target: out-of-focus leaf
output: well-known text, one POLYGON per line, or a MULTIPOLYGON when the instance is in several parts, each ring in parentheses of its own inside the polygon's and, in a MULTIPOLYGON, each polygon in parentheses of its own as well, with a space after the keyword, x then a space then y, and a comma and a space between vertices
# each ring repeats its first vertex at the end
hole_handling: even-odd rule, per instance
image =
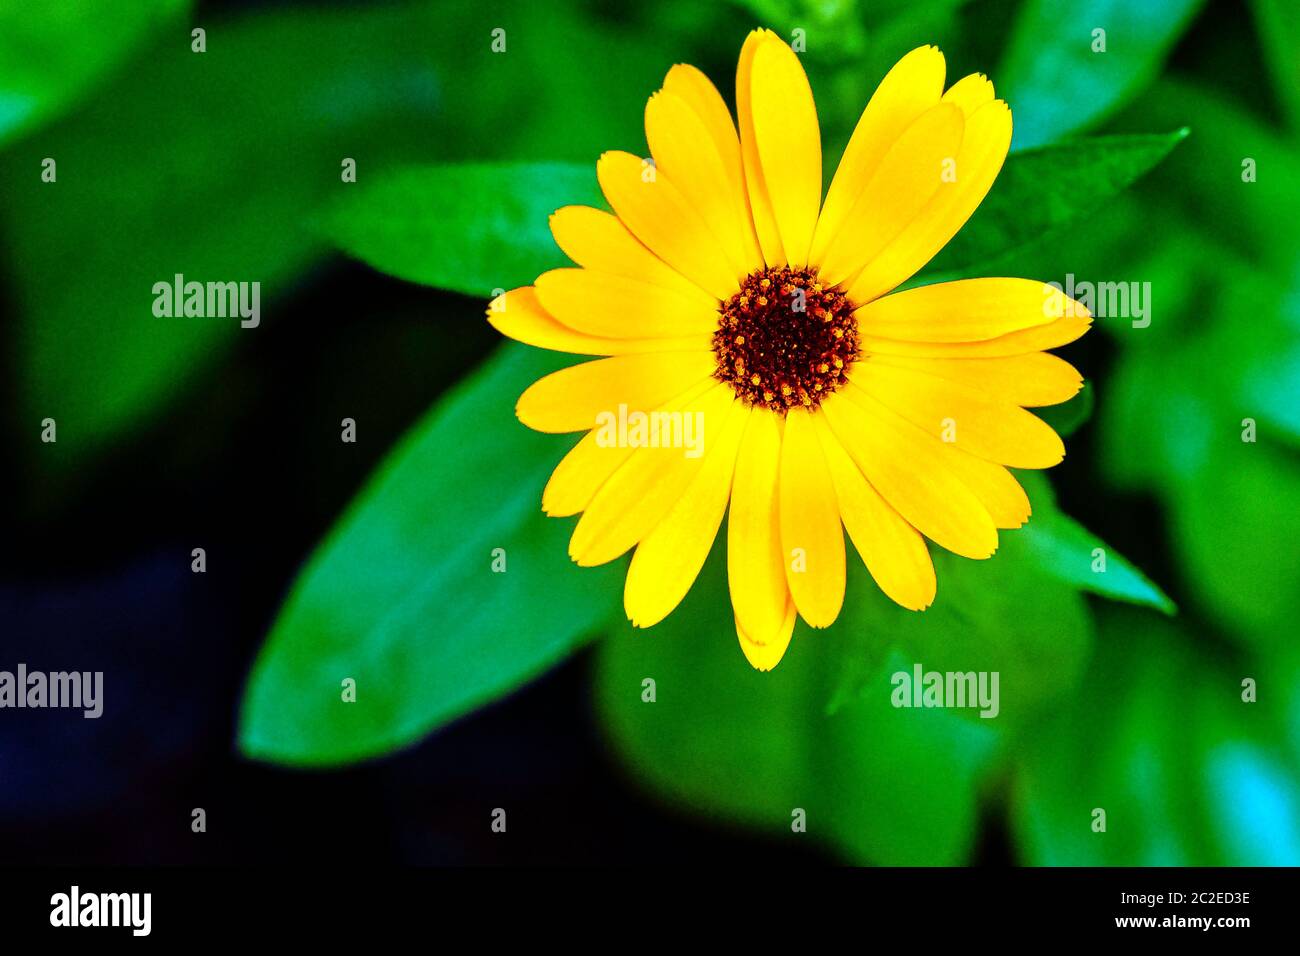
POLYGON ((1136 611, 1107 611, 1097 655, 1079 695, 1055 712, 1044 716, 1019 751, 1012 811, 1013 826, 1023 861, 1031 865, 1184 866, 1297 865, 1300 861, 1300 794, 1294 757, 1278 741, 1297 689, 1193 648, 1190 636, 1136 611), (1248 676, 1258 681, 1258 703, 1242 702, 1242 680, 1248 676), (1105 832, 1094 831, 1097 810, 1105 812, 1105 832))
POLYGON ((756 25, 773 30, 789 42, 801 39, 804 53, 811 51, 813 57, 828 57, 835 60, 861 55, 867 41, 863 18, 854 0, 832 0, 826 3, 819 0, 732 0, 734 5, 755 17, 756 25))
POLYGON ((1250 643, 1265 644, 1295 640, 1295 621, 1300 618, 1300 512, 1300 469, 1292 456, 1284 455, 1269 442, 1242 443, 1240 422, 1201 418, 1187 423, 1198 431, 1219 426, 1219 434, 1209 435, 1198 469, 1165 490, 1171 501, 1172 535, 1193 594, 1222 626, 1250 643))
MULTIPOLYGON (((922 612, 907 611, 885 597, 863 569, 855 551, 848 556, 853 570, 844 612, 825 634, 841 638, 852 654, 878 658, 883 648, 894 647, 926 668, 943 671, 997 671, 1000 675, 1002 714, 998 722, 1018 724, 1072 688, 1082 672, 1091 643, 1090 617, 1074 582, 1066 582, 1040 566, 1040 558, 1021 531, 1003 531, 996 556, 980 562, 962 558, 932 546, 938 585, 934 605, 922 612)), ((835 689, 840 699, 853 688, 843 683, 835 689)))
POLYGON ((892 707, 890 674, 912 668, 902 657, 881 658, 863 692, 828 716, 826 706, 851 647, 843 634, 811 632, 799 625, 786 658, 770 674, 753 671, 739 649, 725 582, 725 564, 719 544, 685 603, 666 620, 648 631, 623 630, 610 636, 599 648, 596 682, 597 702, 612 745, 635 776, 671 803, 721 823, 741 824, 830 846, 852 861, 919 865, 960 863, 970 856, 982 781, 993 767, 997 753, 996 720, 964 720, 945 710, 892 707), (807 836, 790 833, 796 809, 806 812, 807 836), (647 679, 654 680, 655 702, 643 701, 647 679))
POLYGON ((0 157, 0 234, 6 278, 22 311, 14 351, 22 421, 58 420, 60 441, 48 455, 76 475, 75 465, 154 412, 229 348, 258 336, 234 320, 154 317, 152 286, 182 273, 188 281, 260 281, 262 321, 274 321, 279 298, 329 249, 308 225, 323 204, 367 183, 385 169, 455 157, 495 159, 512 150, 527 158, 595 160, 601 149, 639 145, 644 100, 673 61, 671 55, 623 30, 591 25, 568 4, 449 2, 439 4, 325 11, 278 11, 207 23, 207 53, 191 53, 187 42, 155 49, 73 115, 17 144, 0 157), (57 159, 57 183, 41 182, 43 157, 57 159), (492 30, 506 28, 507 52, 494 54, 492 30), (344 158, 356 160, 357 183, 342 181, 344 158))
POLYGON ((547 228, 549 214, 567 204, 601 205, 593 165, 553 163, 519 164, 465 164, 402 170, 378 178, 371 184, 345 197, 330 211, 323 230, 339 247, 377 269, 406 280, 485 297, 530 282, 542 272, 567 263, 547 228))
POLYGON ((1273 81, 1274 88, 1282 107, 1288 115, 1292 130, 1300 133, 1300 56, 1296 55, 1300 47, 1300 7, 1291 0, 1251 0, 1257 31, 1273 81))
POLYGON ((1015 118, 1014 147, 1020 149, 1041 145, 1090 126, 1110 114, 1154 79, 1173 45, 1197 14, 1204 0, 1028 0, 1022 6, 1000 68, 992 75, 1000 96, 1010 104, 1015 118), (1104 52, 1093 52, 1098 47, 1104 41, 1104 52))
POLYGON ((377 756, 412 743, 444 723, 511 690, 570 653, 612 616, 620 594, 618 565, 586 570, 572 565, 565 546, 569 523, 543 517, 539 498, 547 476, 571 440, 530 431, 516 422, 512 406, 524 387, 561 364, 553 354, 511 344, 413 428, 379 469, 317 550, 295 584, 254 667, 243 705, 239 745, 248 756, 285 764, 328 765, 377 756), (355 680, 356 702, 343 701, 342 681, 355 680))
POLYGON ((1300 190, 1296 190, 1294 170, 1300 167, 1300 151, 1216 89, 1178 79, 1164 78, 1132 109, 1131 123, 1192 123, 1195 131, 1171 158, 1161 178, 1169 186, 1162 192, 1180 205, 1190 225, 1216 240, 1227 239, 1234 254, 1272 268, 1275 279, 1290 284, 1300 272, 1300 232, 1291 225, 1300 219, 1300 190))
POLYGON ((39 9, 20 0, 0 2, 0 146, 56 116, 118 65, 149 36, 169 24, 173 26, 171 45, 188 48, 191 38, 176 25, 191 5, 190 0, 120 0, 111 4, 90 2, 62 2, 41 5, 39 9))
POLYGON ((366 13, 271 14, 233 23, 209 23, 206 54, 178 43, 145 58, 82 112, 22 144, 0 160, 0 174, 8 184, 4 204, 5 257, 23 313, 17 350, 22 406, 28 419, 55 418, 68 462, 79 461, 186 384, 196 368, 240 339, 258 335, 234 318, 156 318, 152 286, 182 273, 186 280, 260 282, 261 320, 267 321, 281 296, 324 247, 300 223, 321 196, 349 188, 341 179, 343 157, 356 159, 361 180, 383 164, 434 147, 430 118, 436 115, 441 94, 416 34, 424 16, 390 8, 366 13), (41 156, 57 159, 57 183, 40 182, 41 156))
MULTIPOLYGON (((1172 537, 1192 598, 1228 631, 1249 643, 1274 643, 1292 639, 1300 605, 1300 556, 1293 544, 1300 536, 1300 516, 1292 505, 1300 495, 1300 468, 1266 435, 1255 443, 1241 441, 1242 422, 1184 392, 1179 400, 1151 404, 1145 414, 1153 419, 1144 433, 1154 433, 1162 422, 1177 422, 1181 435, 1163 448, 1152 444, 1152 453, 1163 458, 1146 464, 1146 475, 1135 483, 1160 495, 1168 503, 1172 537)), ((1129 430, 1111 432, 1105 457, 1128 452, 1111 451, 1129 430)))
POLYGON ((1085 381, 1083 387, 1074 397, 1059 405, 1034 409, 1035 414, 1047 423, 1062 437, 1067 437, 1073 434, 1090 419, 1094 405, 1094 388, 1090 382, 1085 381))
POLYGON ((926 268, 927 272, 951 273, 975 267, 1052 233, 1088 215, 1162 161, 1188 133, 1184 128, 1170 133, 1102 136, 1054 146, 1047 146, 1010 154, 991 191, 971 219, 926 268))
POLYGON ((1043 545, 1049 528, 1069 519, 1058 512, 1046 481, 1031 473, 1020 473, 1019 477, 1031 498, 1033 514, 1026 528, 999 532, 999 549, 991 559, 977 561, 961 558, 931 544, 938 583, 935 602, 923 612, 906 611, 883 595, 849 544, 849 577, 844 608, 838 620, 822 634, 843 642, 846 649, 827 706, 832 714, 859 694, 883 658, 893 649, 930 670, 999 672, 1003 706, 998 723, 1017 726, 1032 719, 1039 709, 1071 691, 1082 673, 1092 643, 1091 617, 1079 592, 1097 583, 1079 581, 1055 564, 1062 556, 1043 545))
MULTIPOLYGON (((1119 486, 1152 491, 1167 504, 1171 534, 1190 597, 1230 635, 1263 646, 1291 640, 1300 610, 1300 513, 1291 504, 1300 494, 1300 470, 1295 462, 1296 407, 1300 400, 1300 325, 1292 314, 1288 290, 1238 257, 1237 251, 1203 240, 1169 267, 1203 276, 1192 302, 1197 312, 1168 303, 1160 307, 1174 313, 1133 334, 1112 376, 1099 419, 1105 477, 1119 486)), ((1162 286, 1159 272, 1151 271, 1156 289, 1162 286)))
POLYGON ((1025 542, 1041 568, 1053 577, 1086 591, 1114 600, 1152 607, 1171 614, 1176 610, 1174 603, 1139 570, 1120 554, 1052 504, 1049 483, 1032 473, 1022 473, 1017 476, 1029 491, 1035 507, 1033 516, 1022 532, 1025 542))
POLYGON ((851 556, 859 580, 850 579, 844 612, 826 634, 839 635, 853 648, 829 705, 832 713, 857 693, 875 664, 892 645, 929 668, 947 671, 987 670, 1000 672, 1004 722, 1017 725, 1032 719, 1040 707, 1070 692, 1082 672, 1091 644, 1090 619, 1078 592, 1087 591, 1115 600, 1150 606, 1172 614, 1175 605, 1125 558, 1058 509, 1046 478, 1032 472, 1017 473, 1031 500, 1034 512, 1024 528, 1000 532, 1000 550, 987 561, 970 561, 932 547, 938 581, 934 606, 921 613, 905 611, 884 597, 851 556), (1094 549, 1105 550, 1105 571, 1098 571, 1094 549))

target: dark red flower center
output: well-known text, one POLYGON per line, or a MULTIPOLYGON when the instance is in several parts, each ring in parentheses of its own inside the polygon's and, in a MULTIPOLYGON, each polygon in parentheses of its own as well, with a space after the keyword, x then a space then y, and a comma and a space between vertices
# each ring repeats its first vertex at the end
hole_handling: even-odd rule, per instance
POLYGON ((858 355, 858 330, 852 307, 840 287, 824 287, 811 270, 782 267, 761 269, 745 278, 739 291, 721 306, 719 326, 712 339, 717 363, 716 378, 728 383, 748 405, 762 405, 783 414, 793 406, 816 408, 824 397, 846 384, 846 375, 858 355))

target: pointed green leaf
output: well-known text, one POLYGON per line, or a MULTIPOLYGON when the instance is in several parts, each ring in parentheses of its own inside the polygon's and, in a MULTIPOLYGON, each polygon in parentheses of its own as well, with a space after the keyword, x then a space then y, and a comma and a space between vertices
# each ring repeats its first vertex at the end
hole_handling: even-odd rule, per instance
POLYGON ((516 422, 512 407, 523 388, 561 364, 553 354, 511 344, 429 413, 394 449, 312 557, 295 584, 256 662, 244 700, 239 740, 247 755, 284 764, 329 765, 377 756, 411 744, 443 724, 511 690, 569 654, 612 617, 621 595, 620 564, 589 570, 572 565, 565 544, 572 523, 544 517, 540 505, 541 487, 573 439, 533 432, 516 422), (341 690, 345 679, 355 680, 356 701, 346 703, 341 690))
POLYGON ((1148 606, 1172 615, 1177 611, 1174 603, 1138 569, 1116 551, 1056 507, 1051 495, 1050 486, 1041 475, 1020 472, 1017 476, 1029 493, 1035 510, 1028 524, 1019 532, 1030 555, 1053 578, 1113 600, 1148 606))
POLYGON ((969 221, 927 267, 926 273, 944 273, 975 269, 1087 216, 1158 164, 1188 134, 1186 128, 1171 133, 1100 136, 1011 154, 986 198, 969 221))

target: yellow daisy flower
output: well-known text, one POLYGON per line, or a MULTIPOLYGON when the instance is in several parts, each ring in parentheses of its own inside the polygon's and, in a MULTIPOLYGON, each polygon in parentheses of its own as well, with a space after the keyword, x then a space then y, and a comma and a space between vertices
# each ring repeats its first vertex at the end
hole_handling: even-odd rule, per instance
POLYGON ((1000 530, 1022 526, 1030 503, 1008 468, 1050 468, 1065 452, 1052 428, 1024 409, 1067 401, 1082 385, 1075 368, 1045 351, 1081 337, 1092 321, 1085 308, 1040 281, 984 277, 894 292, 945 245, 980 204, 1003 164, 1011 139, 1011 112, 983 75, 966 76, 945 91, 945 59, 934 46, 913 50, 892 68, 867 104, 823 202, 820 133, 811 88, 794 51, 771 31, 751 32, 740 53, 736 95, 739 131, 716 87, 691 65, 674 65, 645 109, 650 159, 609 151, 597 163, 598 181, 613 213, 572 205, 551 216, 553 237, 578 268, 556 269, 492 302, 488 318, 504 335, 536 347, 603 358, 545 376, 522 395, 516 409, 521 422, 541 432, 588 432, 556 468, 543 494, 543 509, 551 516, 580 515, 569 550, 579 566, 601 565, 635 548, 625 585, 625 611, 635 626, 653 626, 675 609, 697 577, 727 512, 728 578, 740 647, 754 668, 771 670, 786 652, 797 612, 812 627, 828 627, 841 610, 845 586, 845 529, 879 587, 902 607, 919 610, 933 603, 937 582, 925 539, 971 559, 993 555, 1000 530))

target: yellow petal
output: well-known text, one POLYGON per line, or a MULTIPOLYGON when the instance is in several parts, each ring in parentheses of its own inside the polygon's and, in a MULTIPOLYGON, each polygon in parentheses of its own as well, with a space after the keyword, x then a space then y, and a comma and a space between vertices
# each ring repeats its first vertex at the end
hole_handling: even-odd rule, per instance
POLYGON ((729 589, 741 642, 750 661, 762 669, 771 668, 784 652, 792 627, 793 604, 787 589, 779 523, 778 488, 782 429, 776 415, 759 408, 750 413, 736 463, 728 523, 727 557, 729 589))
POLYGON ((805 265, 820 207, 822 176, 820 134, 812 91, 798 58, 789 45, 770 37, 755 48, 749 79, 749 101, 753 134, 766 191, 788 263, 796 267, 805 265))
MULTIPOLYGON (((964 451, 955 445, 923 432, 915 423, 910 423, 908 434, 912 442, 919 442, 925 446, 923 450, 948 473, 959 480, 976 498, 997 528, 1020 528, 1030 515, 1031 507, 1024 490, 1006 468, 964 451)), ((856 387, 852 386, 843 393, 846 398, 874 408, 856 387)))
POLYGON ((723 159, 729 172, 739 181, 743 175, 737 132, 725 102, 713 83, 698 69, 688 64, 678 64, 669 69, 662 88, 686 101, 704 125, 718 153, 723 159))
POLYGON ((996 97, 993 85, 984 74, 971 74, 962 78, 943 94, 942 100, 959 106, 967 116, 991 101, 996 97))
POLYGON ((730 494, 737 453, 751 409, 741 405, 728 419, 720 435, 709 440, 703 465, 690 485, 655 529, 638 544, 629 567, 625 586, 624 603, 627 616, 636 627, 648 627, 657 623, 674 610, 692 586, 708 555, 721 523, 730 494))
MULTIPOLYGON (((609 478, 631 455, 635 449, 626 443, 610 443, 607 431, 600 429, 593 429, 579 441, 561 461, 552 474, 543 492, 542 507, 546 514, 557 517, 569 516, 585 509, 609 478)), ((705 383, 695 386, 659 407, 660 411, 679 411, 689 408, 705 393, 719 384, 711 379, 705 383)))
POLYGON ((953 104, 939 104, 921 116, 896 140, 861 191, 839 231, 827 246, 819 272, 827 283, 837 284, 856 273, 908 227, 942 189, 955 189, 955 183, 945 181, 946 164, 954 162, 961 143, 965 121, 961 110, 953 104))
POLYGON ((638 157, 625 152, 611 151, 602 155, 597 165, 598 181, 608 202, 625 226, 654 253, 716 298, 724 300, 736 293, 741 276, 736 265, 730 263, 702 218, 669 177, 638 157))
POLYGON ((951 445, 939 443, 945 456, 945 464, 979 500, 998 529, 1012 529, 1021 527, 1031 516, 1031 504, 1022 487, 1007 468, 970 454, 951 445))
POLYGON ((718 435, 735 409, 741 406, 730 386, 717 382, 697 400, 683 405, 669 423, 657 429, 653 418, 648 436, 653 447, 637 447, 594 495, 574 530, 569 547, 570 556, 581 566, 600 565, 619 557, 648 535, 665 517, 698 474, 703 462, 703 450, 712 435, 718 435))
POLYGON ((953 381, 915 371, 895 368, 868 360, 855 365, 850 377, 849 391, 859 390, 870 395, 935 439, 990 461, 1021 468, 1047 468, 1059 463, 1066 453, 1061 439, 1046 423, 1018 406, 993 401, 977 390, 953 381))
POLYGON ((941 343, 918 342, 861 334, 858 339, 861 353, 870 355, 883 354, 916 357, 941 358, 983 358, 1019 355, 1062 346, 1077 339, 1087 331, 1092 319, 1084 317, 1067 317, 1042 325, 990 339, 976 342, 941 343))
POLYGON ((564 432, 583 431, 597 427, 604 416, 617 416, 621 405, 627 412, 648 412, 710 378, 717 366, 711 352, 699 351, 688 353, 644 353, 607 358, 562 369, 537 381, 523 393, 517 403, 516 412, 521 422, 533 429, 544 432, 564 432))
POLYGON ((701 333, 670 338, 607 338, 581 333, 561 323, 543 308, 533 287, 523 287, 503 294, 492 301, 487 312, 488 322, 505 336, 532 346, 556 351, 587 355, 618 355, 649 352, 672 352, 709 350, 712 346, 712 335, 701 333))
POLYGON ((753 221, 763 255, 768 265, 779 265, 786 261, 780 233, 763 173, 753 119, 752 98, 752 79, 754 58, 759 47, 769 42, 782 42, 770 30, 755 30, 748 35, 742 47, 738 63, 736 89, 736 105, 745 183, 753 221))
POLYGON ((1027 354, 986 358, 931 358, 876 354, 871 357, 871 362, 931 374, 976 388, 993 400, 1023 406, 1048 406, 1066 401, 1078 393, 1082 385, 1082 376, 1070 364, 1050 353, 1032 352, 1027 354))
POLYGON ((794 408, 787 415, 781 450, 779 499, 782 550, 790 592, 800 616, 812 627, 826 627, 833 623, 842 607, 845 585, 845 555, 843 535, 831 477, 812 421, 814 414, 802 408, 794 408))
POLYGON ((933 602, 936 591, 936 578, 932 562, 922 535, 890 506, 871 485, 834 435, 824 415, 815 415, 814 421, 832 478, 843 523, 869 572, 885 594, 899 605, 912 610, 923 610, 933 602))
POLYGON ((695 335, 711 335, 719 324, 719 314, 714 306, 702 304, 698 298, 683 296, 661 286, 586 269, 571 268, 548 271, 537 278, 535 286, 541 306, 563 324, 581 333, 604 338, 677 338, 695 335))
POLYGON ((746 192, 743 163, 737 130, 727 106, 714 84, 699 70, 687 64, 677 64, 669 70, 664 82, 664 90, 680 97, 686 101, 707 130, 708 135, 724 164, 734 200, 737 205, 737 220, 741 225, 747 261, 762 264, 762 256, 746 192))
POLYGON ((1051 284, 1020 278, 974 278, 922 286, 884 296, 861 307, 855 313, 860 332, 868 336, 924 342, 971 342, 991 339, 1014 332, 1047 324, 1065 316, 1088 316, 1087 309, 1051 284))
POLYGON ((944 57, 936 47, 929 46, 911 50, 886 75, 864 109, 833 178, 816 229, 810 261, 820 263, 831 240, 844 224, 863 189, 893 144, 916 119, 940 102, 945 73, 944 57))
POLYGON ((761 267, 762 261, 742 197, 743 180, 733 180, 706 126, 686 101, 673 93, 661 90, 649 99, 645 113, 646 136, 659 173, 667 175, 706 223, 730 262, 740 274, 747 274, 761 267))
POLYGON ((1011 113, 1003 101, 995 100, 976 109, 967 119, 962 144, 956 158, 956 181, 938 192, 923 212, 849 284, 848 293, 852 301, 866 303, 891 290, 912 276, 934 256, 965 223, 988 192, 1005 159, 1011 140, 1011 113))
POLYGON ((988 558, 997 548, 997 529, 981 502, 945 464, 944 457, 925 434, 868 395, 860 403, 847 398, 844 390, 828 397, 821 406, 836 437, 872 485, 898 513, 923 534, 954 553, 975 559, 988 558))
POLYGON ((772 670, 781 660, 789 645, 796 618, 796 609, 792 599, 786 602, 785 614, 778 629, 759 638, 752 635, 744 629, 738 615, 736 619, 737 634, 741 648, 748 662, 756 669, 764 672, 772 670))
POLYGON ((611 213, 586 206, 565 206, 553 213, 550 220, 552 234, 563 252, 576 263, 589 269, 662 286, 686 296, 697 297, 704 305, 716 307, 718 300, 662 260, 648 249, 611 213))

